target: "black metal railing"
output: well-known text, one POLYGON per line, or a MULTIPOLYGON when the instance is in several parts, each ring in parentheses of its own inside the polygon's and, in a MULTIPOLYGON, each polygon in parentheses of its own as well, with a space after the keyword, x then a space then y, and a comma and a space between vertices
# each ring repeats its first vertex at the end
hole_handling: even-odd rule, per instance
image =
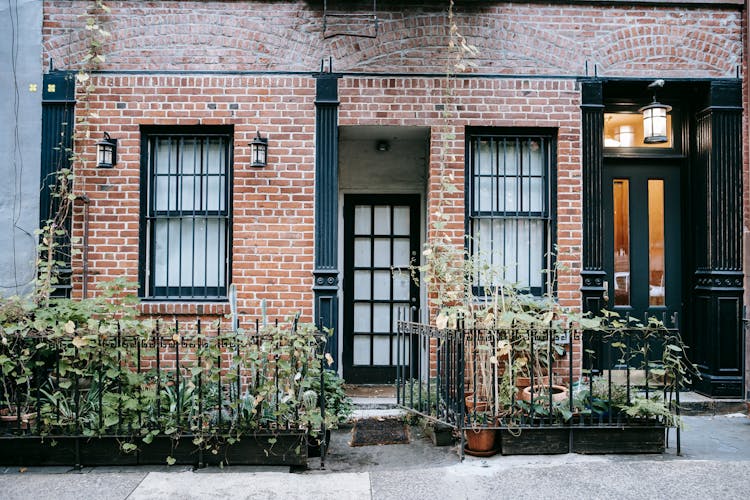
POLYGON ((0 440, 21 437, 72 437, 76 438, 115 437, 136 447, 156 437, 234 441, 259 432, 278 434, 286 432, 321 434, 321 465, 326 455, 325 443, 326 423, 324 369, 325 336, 312 328, 299 326, 296 320, 287 327, 276 322, 265 327, 256 322, 243 331, 222 331, 220 327, 207 327, 199 320, 191 324, 155 322, 151 328, 132 331, 132 324, 89 322, 88 326, 71 328, 60 334, 4 335, 0 347, 0 363, 2 370, 0 440))
POLYGON ((683 348, 675 320, 667 327, 664 322, 651 320, 640 322, 625 317, 618 326, 587 330, 575 325, 551 324, 540 326, 517 324, 507 328, 468 328, 440 329, 430 325, 399 321, 399 345, 410 345, 416 364, 403 357, 398 359, 397 403, 407 410, 458 429, 480 428, 513 429, 548 427, 617 427, 652 424, 677 428, 677 445, 679 454, 679 392, 690 365, 683 357, 683 348))

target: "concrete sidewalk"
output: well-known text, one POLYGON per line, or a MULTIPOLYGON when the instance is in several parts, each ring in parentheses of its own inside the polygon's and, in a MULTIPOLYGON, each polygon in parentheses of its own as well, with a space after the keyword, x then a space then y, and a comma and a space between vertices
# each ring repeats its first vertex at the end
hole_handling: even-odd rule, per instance
MULTIPOLYGON (((683 434, 683 457, 677 457, 673 446, 664 455, 596 456, 574 455, 493 457, 484 459, 468 457, 461 464, 454 449, 433 447, 423 436, 412 435, 412 444, 350 448, 346 430, 335 432, 326 470, 316 470, 317 462, 311 458, 311 470, 300 473, 290 473, 284 469, 267 467, 229 467, 222 470, 213 468, 194 471, 184 467, 152 467, 92 468, 74 472, 65 468, 32 468, 23 472, 11 468, 0 475, 0 499, 161 499, 214 498, 355 499, 456 498, 625 498, 675 498, 750 498, 750 419, 740 414, 708 417, 685 417, 687 427, 683 434)), ((669 443, 674 446, 673 431, 669 443)))

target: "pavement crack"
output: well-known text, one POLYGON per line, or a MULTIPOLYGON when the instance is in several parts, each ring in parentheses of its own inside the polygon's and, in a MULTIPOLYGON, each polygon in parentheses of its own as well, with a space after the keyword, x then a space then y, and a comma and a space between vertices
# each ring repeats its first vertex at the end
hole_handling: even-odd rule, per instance
POLYGON ((128 500, 133 494, 141 485, 146 478, 147 478, 150 473, 146 473, 142 478, 133 488, 128 494, 125 498, 124 500, 128 500))

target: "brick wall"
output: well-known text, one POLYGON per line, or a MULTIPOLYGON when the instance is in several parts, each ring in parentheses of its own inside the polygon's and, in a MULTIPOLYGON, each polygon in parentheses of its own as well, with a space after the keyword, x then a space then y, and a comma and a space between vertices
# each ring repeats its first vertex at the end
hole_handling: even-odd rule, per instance
MULTIPOLYGON (((90 269, 93 283, 118 275, 138 279, 140 124, 210 124, 235 125, 232 280, 239 286, 240 309, 257 316, 260 299, 267 299, 269 315, 282 316, 301 309, 305 319, 312 317, 311 271, 313 266, 314 80, 309 72, 319 69, 321 58, 333 57, 334 70, 351 72, 340 81, 340 125, 428 125, 432 128, 428 192, 435 193, 441 176, 451 173, 460 189, 453 201, 451 226, 458 245, 463 235, 464 131, 467 126, 551 127, 558 129, 557 186, 558 260, 568 268, 560 277, 560 299, 567 305, 580 307, 581 193, 579 92, 574 77, 597 71, 600 76, 653 77, 733 77, 743 60, 743 12, 736 8, 574 5, 554 3, 458 2, 457 25, 468 41, 481 49, 472 73, 498 77, 459 78, 454 98, 455 114, 446 130, 436 105, 444 103, 443 79, 431 75, 444 73, 447 42, 445 6, 435 2, 378 2, 380 24, 377 38, 325 37, 320 3, 298 2, 209 1, 177 2, 106 1, 113 11, 101 19, 112 36, 104 46, 106 73, 96 75, 91 139, 81 143, 83 154, 92 161, 95 141, 105 130, 119 139, 119 165, 111 171, 81 170, 76 189, 91 196, 90 269), (268 169, 250 170, 247 144, 258 129, 271 138, 268 169), (383 76, 387 72, 409 76, 383 76), (168 75, 169 71, 193 74, 168 75)), ((82 14, 90 1, 44 1, 44 60, 51 58, 57 69, 75 68, 85 49, 82 14)), ((194 314, 226 313, 226 306, 158 305, 146 306, 146 312, 194 314)), ((434 218, 435 199, 430 197, 428 210, 434 218)), ((75 233, 81 235, 80 212, 75 233)), ((75 261, 79 283, 81 262, 75 261)))
MULTIPOLYGON (((135 282, 138 278, 140 187, 140 125, 234 125, 233 232, 232 280, 238 285, 239 310, 258 316, 261 299, 266 299, 268 315, 279 318, 301 309, 309 319, 312 314, 311 276, 313 259, 314 178, 314 79, 301 77, 171 76, 99 76, 93 79, 97 89, 90 106, 98 116, 91 128, 91 139, 81 143, 89 168, 80 169, 75 190, 87 193, 91 199, 89 230, 89 269, 92 285, 122 275, 135 282), (112 169, 95 169, 95 143, 105 130, 118 139, 118 165, 112 169), (268 168, 249 169, 249 145, 257 130, 271 138, 268 168)), ((185 304, 179 305, 152 304, 143 307, 145 312, 192 314, 229 312, 226 306, 185 304)), ((80 289, 81 265, 80 257, 74 258, 76 285, 80 289)), ((79 212, 73 236, 82 237, 82 219, 79 212)))

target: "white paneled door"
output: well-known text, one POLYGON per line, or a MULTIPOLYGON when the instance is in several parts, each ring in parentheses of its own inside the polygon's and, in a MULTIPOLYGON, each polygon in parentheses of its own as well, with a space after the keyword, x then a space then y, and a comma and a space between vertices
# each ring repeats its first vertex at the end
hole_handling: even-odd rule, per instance
POLYGON ((395 379, 395 367, 398 356, 409 360, 410 346, 403 341, 400 346, 396 335, 398 318, 410 317, 418 307, 418 291, 411 277, 410 264, 418 260, 419 240, 419 195, 350 195, 345 198, 344 302, 345 306, 343 355, 345 380, 354 383, 389 383, 395 379))

